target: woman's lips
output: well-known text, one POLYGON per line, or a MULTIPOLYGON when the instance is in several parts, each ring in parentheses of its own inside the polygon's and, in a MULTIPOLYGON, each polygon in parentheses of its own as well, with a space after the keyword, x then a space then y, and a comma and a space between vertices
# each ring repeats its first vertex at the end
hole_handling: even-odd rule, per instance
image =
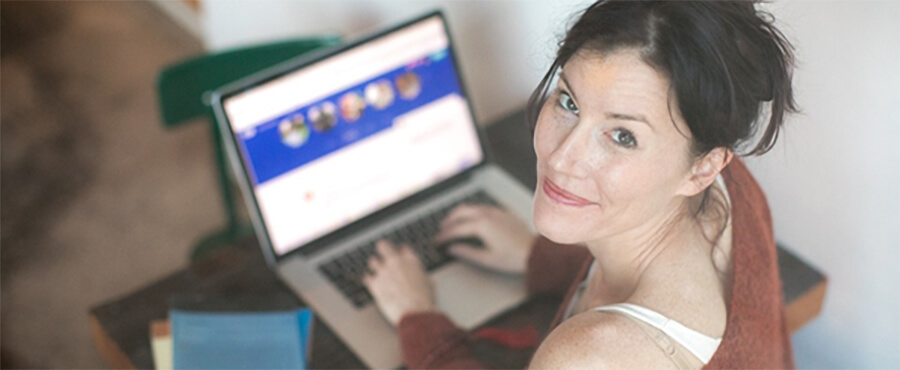
POLYGON ((558 203, 569 206, 584 207, 593 204, 593 203, 583 198, 577 196, 563 189, 555 184, 551 181, 545 178, 542 184, 543 191, 549 198, 558 203))

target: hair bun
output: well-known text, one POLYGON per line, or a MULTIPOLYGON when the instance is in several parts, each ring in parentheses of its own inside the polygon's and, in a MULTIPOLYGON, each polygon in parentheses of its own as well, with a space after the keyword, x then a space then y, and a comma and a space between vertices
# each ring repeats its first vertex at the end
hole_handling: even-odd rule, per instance
POLYGON ((762 101, 771 101, 774 95, 773 88, 774 83, 771 74, 765 64, 757 62, 765 59, 765 53, 744 38, 739 37, 736 41, 737 48, 741 55, 744 66, 747 70, 745 76, 751 77, 743 81, 741 86, 747 90, 750 95, 757 100, 762 101))

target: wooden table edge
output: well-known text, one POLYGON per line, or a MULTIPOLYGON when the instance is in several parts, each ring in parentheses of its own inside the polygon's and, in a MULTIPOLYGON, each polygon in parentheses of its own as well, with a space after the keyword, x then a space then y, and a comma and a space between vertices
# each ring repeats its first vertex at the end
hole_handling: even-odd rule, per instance
POLYGON ((97 349, 104 358, 113 368, 122 369, 136 369, 129 357, 116 343, 108 334, 92 312, 90 318, 92 335, 97 349))
POLYGON ((797 298, 785 307, 785 318, 788 329, 791 334, 795 332, 817 317, 820 313, 824 303, 824 298, 828 281, 826 276, 813 287, 797 298))

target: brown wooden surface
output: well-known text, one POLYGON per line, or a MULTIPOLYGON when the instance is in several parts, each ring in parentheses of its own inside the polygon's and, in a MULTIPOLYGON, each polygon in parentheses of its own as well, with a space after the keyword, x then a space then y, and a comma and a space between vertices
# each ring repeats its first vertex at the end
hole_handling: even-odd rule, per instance
POLYGON ((787 305, 785 314, 788 330, 793 333, 801 328, 818 316, 821 311, 823 305, 827 284, 827 280, 823 280, 818 283, 811 289, 787 305))
POLYGON ((116 340, 112 337, 108 333, 99 322, 98 318, 91 312, 90 317, 92 334, 98 351, 110 365, 111 367, 121 369, 132 369, 136 368, 131 359, 127 354, 122 351, 116 340))
MULTIPOLYGON (((174 294, 193 293, 233 296, 249 293, 258 294, 291 292, 266 266, 255 239, 249 238, 234 246, 217 251, 189 268, 177 272, 132 293, 95 306, 90 312, 93 332, 98 351, 116 368, 153 368, 152 355, 150 348, 149 322, 167 318, 169 298, 174 294)), ((787 322, 790 330, 795 331, 817 316, 821 309, 826 287, 826 278, 822 274, 779 245, 778 250, 779 269, 782 278, 787 322)), ((496 162, 532 189, 535 183, 534 154, 531 148, 531 132, 525 122, 523 112, 518 112, 488 127, 487 138, 496 162)), ((312 368, 361 368, 362 364, 351 351, 344 346, 327 326, 317 319, 313 330, 314 334, 310 364, 312 368)), ((536 297, 518 308, 490 322, 485 326, 516 328, 534 324, 540 333, 544 334, 560 301, 536 297)), ((476 356, 486 364, 496 368, 523 368, 527 363, 534 349, 514 350, 504 349, 484 340, 474 342, 476 356)))

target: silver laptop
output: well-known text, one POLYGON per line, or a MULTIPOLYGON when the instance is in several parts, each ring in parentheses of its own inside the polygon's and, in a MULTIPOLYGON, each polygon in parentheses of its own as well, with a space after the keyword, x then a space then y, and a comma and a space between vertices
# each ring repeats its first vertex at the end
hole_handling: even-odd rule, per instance
POLYGON ((525 187, 488 161, 485 143, 464 89, 446 23, 439 11, 356 42, 291 61, 221 89, 211 99, 263 252, 272 267, 367 365, 378 369, 402 366, 402 355, 395 329, 381 316, 359 279, 377 240, 384 238, 413 245, 434 280, 438 304, 459 326, 470 329, 524 301, 526 294, 523 278, 493 273, 453 259, 431 241, 441 219, 457 204, 468 202, 496 204, 531 223, 531 194, 525 187))

